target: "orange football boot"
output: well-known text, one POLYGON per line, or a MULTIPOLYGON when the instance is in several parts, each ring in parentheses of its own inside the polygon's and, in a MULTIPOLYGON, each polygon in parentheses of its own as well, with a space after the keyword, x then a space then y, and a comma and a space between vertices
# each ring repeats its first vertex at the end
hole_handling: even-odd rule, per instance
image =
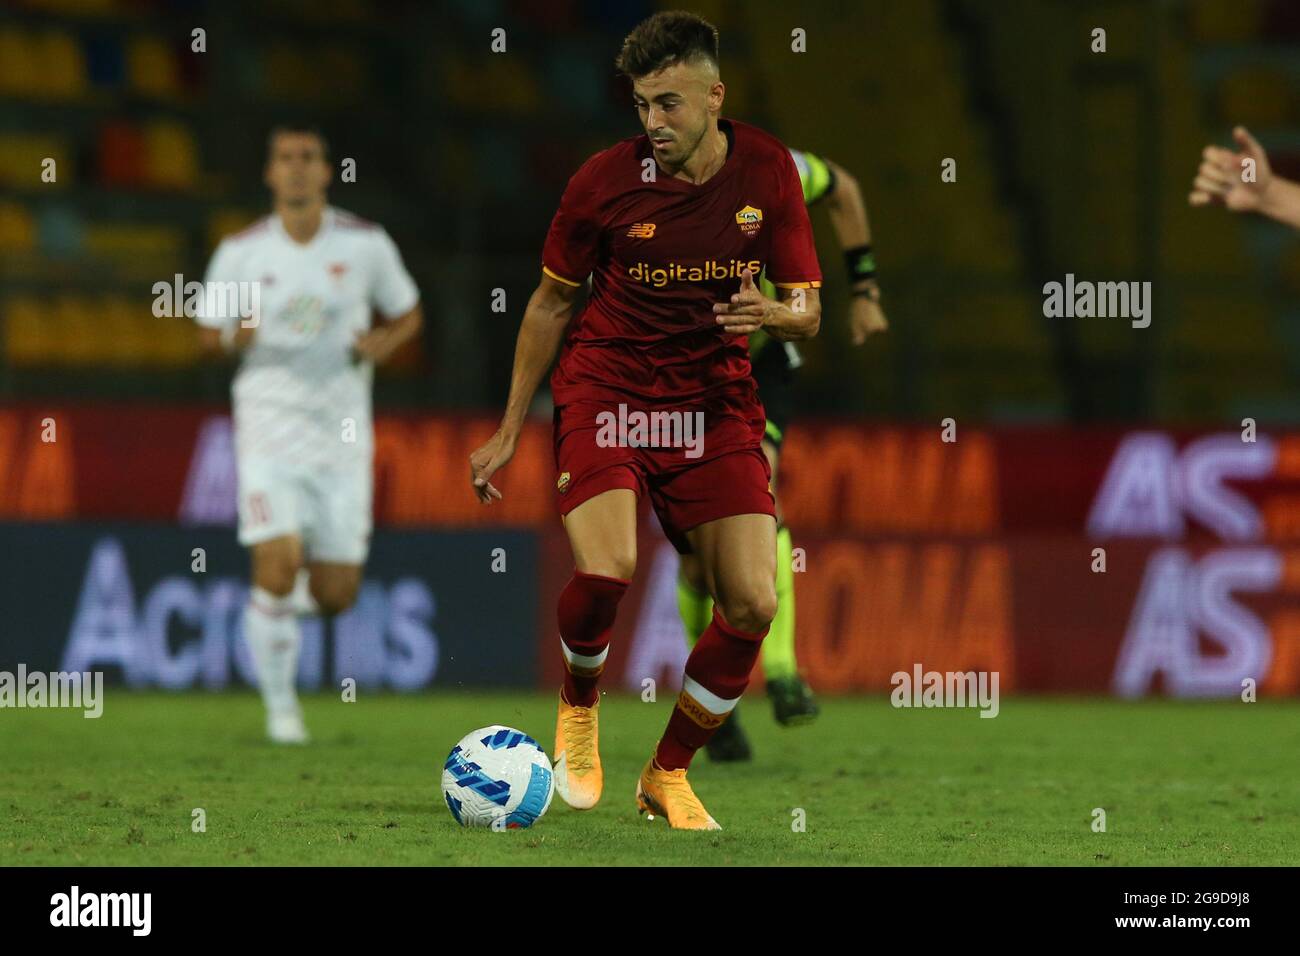
POLYGON ((593 808, 600 798, 603 787, 603 772, 598 751, 598 698, 595 705, 587 707, 569 705, 560 691, 553 764, 556 791, 569 806, 582 810, 593 808))
POLYGON ((647 820, 657 815, 666 817, 670 829, 721 830, 720 826, 702 805, 686 778, 686 769, 667 771, 659 767, 652 757, 643 770, 637 785, 636 795, 639 813, 648 814, 647 820))

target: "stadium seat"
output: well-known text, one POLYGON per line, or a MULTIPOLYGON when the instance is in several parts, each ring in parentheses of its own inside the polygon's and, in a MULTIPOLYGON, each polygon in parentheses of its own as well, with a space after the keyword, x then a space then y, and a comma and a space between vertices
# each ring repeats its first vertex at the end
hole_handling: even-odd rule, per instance
POLYGON ((70 366, 94 366, 109 351, 102 328, 95 320, 92 309, 84 297, 70 294, 63 294, 55 297, 51 305, 51 324, 57 331, 56 347, 50 357, 55 364, 70 366))
POLYGON ((37 88, 41 74, 38 47, 26 32, 10 27, 0 27, 0 95, 25 95, 38 92, 37 88))
POLYGON ((56 341, 56 333, 51 325, 47 307, 38 298, 31 296, 13 296, 5 302, 4 350, 8 363, 14 367, 29 367, 48 364, 56 341))
POLYGON ((472 62, 463 57, 448 57, 442 66, 441 79, 443 94, 453 105, 520 115, 532 112, 540 106, 542 88, 530 65, 521 58, 489 57, 472 62))
POLYGON ((25 253, 34 250, 36 243, 36 228, 32 216, 26 207, 13 203, 0 203, 0 252, 11 254, 25 253))
POLYGON ((102 344, 98 360, 111 367, 124 367, 139 364, 141 355, 147 351, 148 339, 139 334, 139 325, 136 314, 140 310, 132 308, 130 301, 120 296, 105 296, 96 300, 93 307, 97 330, 97 337, 102 344))
POLYGON ((127 51, 127 72, 130 88, 137 93, 153 97, 168 99, 179 95, 181 91, 178 66, 173 52, 163 40, 155 37, 137 36, 129 41, 127 51))
POLYGON ((88 87, 88 82, 85 59, 79 42, 70 34, 59 31, 48 31, 37 39, 37 55, 40 66, 40 82, 34 85, 33 92, 43 97, 58 99, 74 99, 83 95, 88 87))
POLYGON ((25 190, 43 190, 58 189, 67 185, 74 175, 68 143, 60 136, 20 133, 0 133, 0 183, 25 190), (45 182, 41 179, 45 159, 54 159, 56 178, 53 182, 45 182))
POLYGON ((177 123, 157 122, 149 125, 144 132, 144 178, 150 185, 175 189, 192 189, 198 181, 198 150, 193 136, 188 128, 177 123))
POLYGON ((148 334, 150 338, 149 357, 152 363, 165 368, 181 368, 194 364, 199 356, 198 340, 193 322, 183 317, 155 318, 148 316, 148 334))
POLYGON ((145 139, 140 130, 133 125, 124 121, 109 121, 100 128, 97 143, 97 156, 99 179, 104 185, 133 186, 142 183, 145 177, 146 155, 145 139))

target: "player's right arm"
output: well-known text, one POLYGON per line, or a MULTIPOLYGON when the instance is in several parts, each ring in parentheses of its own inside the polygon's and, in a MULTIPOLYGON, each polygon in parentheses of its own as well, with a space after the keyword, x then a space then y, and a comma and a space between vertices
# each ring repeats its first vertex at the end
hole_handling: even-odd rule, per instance
POLYGON ((528 302, 517 338, 509 396, 506 409, 499 427, 490 439, 470 456, 472 485, 479 500, 485 504, 503 496, 489 481, 493 474, 507 463, 514 454, 527 411, 543 376, 553 363, 570 320, 580 287, 543 273, 540 283, 528 302))
MULTIPOLYGON (((238 315, 217 314, 211 310, 215 303, 205 295, 200 300, 199 310, 195 318, 197 324, 201 352, 208 358, 225 356, 245 348, 251 342, 256 328, 246 326, 238 315)), ((233 245, 228 240, 220 243, 214 253, 205 276, 205 289, 211 288, 213 283, 232 281, 237 281, 237 254, 233 245)))
POLYGON ((1267 154, 1245 127, 1234 128, 1233 137, 1240 148, 1239 152, 1214 146, 1206 146, 1188 201, 1193 206, 1219 204, 1234 212, 1256 212, 1300 230, 1300 185, 1273 174, 1267 154))
POLYGON ((597 198, 600 176, 595 172, 601 153, 586 162, 569 181, 549 229, 542 251, 543 274, 539 285, 530 298, 517 339, 509 398, 501 424, 490 440, 470 456, 472 484, 478 499, 485 504, 502 495, 488 480, 512 458, 528 408, 541 379, 556 357, 580 290, 596 265, 601 227, 597 198))

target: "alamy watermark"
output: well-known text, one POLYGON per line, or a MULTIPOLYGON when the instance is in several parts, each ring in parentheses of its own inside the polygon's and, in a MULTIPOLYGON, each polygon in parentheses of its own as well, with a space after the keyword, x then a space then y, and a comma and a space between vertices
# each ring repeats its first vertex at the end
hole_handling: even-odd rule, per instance
POLYGON ((1064 283, 1054 281, 1045 283, 1042 290, 1044 296, 1043 315, 1049 318, 1121 317, 1131 319, 1132 328, 1148 328, 1151 323, 1151 281, 1109 282, 1075 281, 1074 273, 1067 273, 1064 283))
POLYGON ((694 459, 702 456, 705 427, 703 411, 688 412, 680 411, 630 411, 625 403, 619 403, 617 411, 602 411, 595 416, 598 427, 596 442, 599 447, 618 447, 685 448, 685 458, 694 459))
POLYGON ((0 670, 0 708, 67 708, 85 710, 83 716, 88 719, 99 718, 103 712, 103 672, 28 672, 25 664, 19 663, 16 673, 0 670))
POLYGON ((83 893, 77 885, 73 885, 68 893, 56 893, 51 898, 50 925, 54 927, 129 927, 135 937, 150 936, 152 894, 147 892, 97 893, 89 892, 83 893))
POLYGON ((890 699, 893 707, 955 708, 978 707, 982 718, 995 718, 999 712, 999 671, 940 672, 934 671, 924 672, 921 664, 916 662, 911 673, 900 671, 893 674, 890 682, 894 687, 890 699))
POLYGON ((255 328, 258 324, 260 312, 260 281, 200 282, 196 281, 185 282, 182 274, 176 273, 171 282, 160 281, 151 286, 154 297, 152 312, 155 317, 179 317, 233 320, 238 318, 243 328, 255 328))

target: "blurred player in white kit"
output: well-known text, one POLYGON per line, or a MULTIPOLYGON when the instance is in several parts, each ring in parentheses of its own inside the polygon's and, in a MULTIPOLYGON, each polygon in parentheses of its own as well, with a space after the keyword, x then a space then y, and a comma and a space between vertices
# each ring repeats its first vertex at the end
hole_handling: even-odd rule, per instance
POLYGON ((252 581, 244 623, 273 742, 300 743, 308 739, 295 689, 301 635, 297 616, 311 613, 338 614, 352 605, 359 589, 371 533, 373 437, 371 391, 374 364, 384 362, 422 327, 419 293, 394 243, 383 228, 328 205, 325 197, 333 173, 323 135, 309 128, 277 127, 270 135, 265 181, 273 196, 273 214, 220 242, 205 276, 208 293, 219 283, 257 283, 257 314, 247 321, 210 294, 197 312, 203 346, 210 353, 239 353, 240 365, 232 387, 238 478, 239 542, 251 549, 252 581))

